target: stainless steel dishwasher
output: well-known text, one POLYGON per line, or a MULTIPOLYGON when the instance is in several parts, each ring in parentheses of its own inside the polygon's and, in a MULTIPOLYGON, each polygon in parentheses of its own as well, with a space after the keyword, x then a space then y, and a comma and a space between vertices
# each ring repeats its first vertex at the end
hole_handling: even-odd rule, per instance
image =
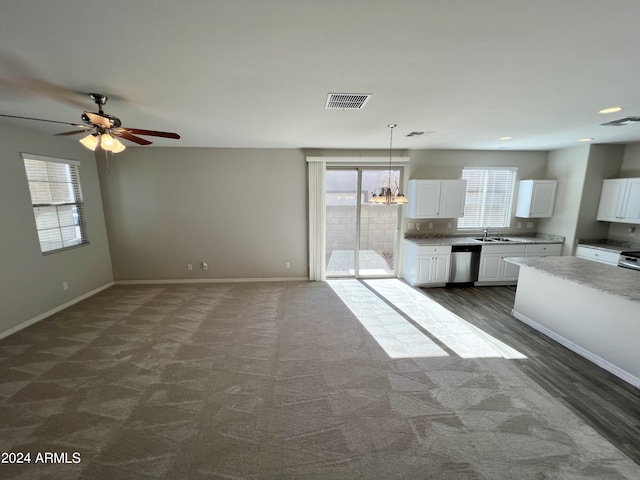
POLYGON ((472 283, 478 280, 479 263, 480 259, 481 245, 453 245, 451 255, 450 274, 448 284, 453 284, 472 283))

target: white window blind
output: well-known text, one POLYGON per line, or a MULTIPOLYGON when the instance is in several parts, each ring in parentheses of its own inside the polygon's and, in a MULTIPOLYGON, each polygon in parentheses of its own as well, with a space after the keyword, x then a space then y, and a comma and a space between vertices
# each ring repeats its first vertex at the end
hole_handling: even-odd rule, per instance
POLYGON ((458 228, 482 228, 486 227, 501 228, 508 227, 510 223, 515 184, 517 172, 517 168, 475 168, 465 167, 462 173, 462 179, 467 179, 467 192, 464 213, 464 217, 458 220, 458 228))
POLYGON ((85 227, 82 195, 77 163, 75 162, 27 154, 22 154, 31 197, 38 236, 42 253, 52 253, 69 248, 88 243, 85 227))

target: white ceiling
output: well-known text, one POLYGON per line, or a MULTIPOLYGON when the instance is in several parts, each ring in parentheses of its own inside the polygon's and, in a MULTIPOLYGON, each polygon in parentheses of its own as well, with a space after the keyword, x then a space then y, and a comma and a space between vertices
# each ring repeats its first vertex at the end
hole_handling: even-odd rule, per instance
MULTIPOLYGON (((593 137, 593 143, 640 142, 640 124, 607 128, 599 123, 640 114, 640 27, 640 0, 433 0, 109 0, 3 1, 0 13, 0 113, 72 122, 78 122, 83 109, 96 111, 89 98, 78 93, 67 96, 65 88, 75 92, 99 92, 111 97, 104 111, 121 118, 123 126, 178 132, 181 140, 151 139, 155 146, 281 148, 388 148, 388 123, 397 123, 393 147, 415 149, 551 149, 574 146, 581 137, 593 137), (364 110, 324 110, 327 93, 372 93, 364 110), (603 116, 599 109, 621 105, 623 111, 603 116), (409 139, 403 136, 415 130, 435 133, 409 139), (514 137, 509 141, 499 141, 502 136, 514 137)), ((0 123, 55 133, 71 129, 61 125, 2 118, 0 123)))

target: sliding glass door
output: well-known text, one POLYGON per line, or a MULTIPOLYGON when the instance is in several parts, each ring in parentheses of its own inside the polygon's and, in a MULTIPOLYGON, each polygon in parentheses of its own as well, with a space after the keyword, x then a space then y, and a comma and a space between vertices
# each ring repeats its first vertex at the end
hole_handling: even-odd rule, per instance
POLYGON ((395 275, 397 242, 399 226, 398 205, 371 204, 367 201, 373 193, 377 193, 391 181, 392 185, 400 184, 400 169, 390 170, 363 167, 359 168, 327 168, 325 182, 326 266, 326 277, 390 277, 395 275))

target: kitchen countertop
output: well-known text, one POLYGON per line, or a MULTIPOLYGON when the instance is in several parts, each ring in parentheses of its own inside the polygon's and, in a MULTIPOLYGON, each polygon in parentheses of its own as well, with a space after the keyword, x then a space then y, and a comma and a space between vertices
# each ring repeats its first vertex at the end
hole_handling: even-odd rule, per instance
POLYGON ((640 244, 631 242, 627 242, 607 240, 580 240, 577 246, 583 246, 597 249, 610 252, 619 253, 626 251, 640 251, 640 244))
POLYGON ((539 234, 535 236, 501 235, 497 235, 489 234, 489 238, 497 237, 510 239, 507 241, 497 241, 485 242, 474 239, 481 237, 481 234, 473 236, 427 236, 405 237, 405 239, 418 245, 433 246, 443 245, 460 246, 474 245, 525 244, 561 244, 565 241, 563 237, 559 237, 539 234))
POLYGON ((552 276, 574 282, 600 291, 605 293, 623 298, 640 304, 640 271, 623 268, 572 256, 556 256, 554 257, 520 257, 506 258, 504 260, 526 268, 531 268, 552 276))

